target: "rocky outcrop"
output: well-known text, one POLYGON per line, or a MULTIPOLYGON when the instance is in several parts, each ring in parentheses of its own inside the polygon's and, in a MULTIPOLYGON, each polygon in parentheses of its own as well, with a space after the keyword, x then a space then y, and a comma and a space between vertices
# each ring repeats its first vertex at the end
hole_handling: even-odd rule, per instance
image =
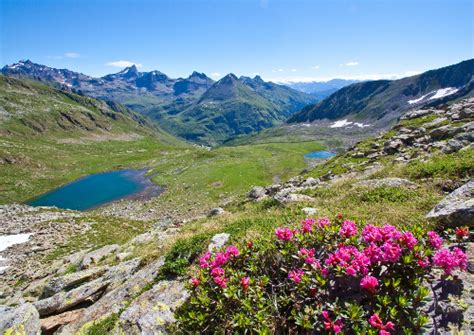
POLYGON ((382 179, 377 179, 365 180, 358 182, 354 185, 359 186, 360 186, 372 188, 376 188, 384 186, 393 187, 401 187, 413 189, 418 187, 418 185, 408 180, 400 178, 384 178, 382 179))
POLYGON ((447 196, 428 213, 426 217, 431 220, 435 221, 444 226, 458 226, 467 225, 473 228, 474 226, 474 181, 472 178, 469 182, 454 191, 447 196))
POLYGON ((217 249, 219 249, 223 247, 226 244, 230 237, 230 234, 225 233, 221 233, 213 236, 208 247, 208 250, 211 252, 217 249))
POLYGON ((153 282, 159 273, 159 271, 164 262, 164 258, 160 258, 145 266, 134 274, 123 277, 124 282, 106 293, 97 301, 86 309, 78 319, 71 323, 59 329, 57 333, 60 334, 70 334, 75 333, 80 330, 83 326, 100 318, 113 313, 118 313, 122 308, 126 306, 129 301, 133 301, 142 291, 142 290, 153 282))
POLYGON ((118 251, 119 250, 119 246, 115 244, 113 245, 108 245, 96 250, 90 252, 84 255, 84 256, 80 265, 81 268, 84 269, 89 268, 91 265, 96 264, 105 258, 118 251))
POLYGON ((37 335, 41 334, 39 314, 35 307, 28 302, 17 307, 12 307, 0 306, 0 334, 14 334, 37 335))
POLYGON ((180 281, 162 281, 157 284, 151 289, 140 296, 121 314, 119 324, 122 331, 126 334, 140 334, 144 335, 153 334, 166 334, 168 326, 175 322, 174 311, 187 299, 188 293, 184 286, 184 283, 180 281))

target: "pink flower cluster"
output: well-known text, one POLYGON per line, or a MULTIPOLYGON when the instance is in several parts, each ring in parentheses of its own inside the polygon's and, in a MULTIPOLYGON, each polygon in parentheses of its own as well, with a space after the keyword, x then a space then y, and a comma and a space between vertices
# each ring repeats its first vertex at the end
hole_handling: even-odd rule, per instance
MULTIPOLYGON (((225 276, 225 271, 222 267, 233 257, 237 257, 240 253, 237 247, 233 245, 227 247, 226 252, 218 252, 211 260, 211 252, 206 252, 199 260, 199 264, 202 269, 209 269, 210 273, 213 278, 213 280, 219 287, 224 288, 227 286, 228 279, 225 276)), ((199 285, 199 283, 196 285, 192 278, 192 284, 195 286, 199 285)))
POLYGON ((438 249, 442 248, 443 240, 436 232, 433 231, 430 231, 427 233, 429 240, 429 242, 433 248, 438 249))
POLYGON ((379 284, 378 279, 372 276, 366 276, 364 277, 363 277, 360 283, 360 286, 368 291, 373 294, 375 294, 377 289, 377 287, 379 284))
POLYGON ((330 219, 328 218, 320 218, 318 221, 318 226, 321 228, 323 228, 329 225, 330 225, 330 219))
POLYGON ((355 276, 358 274, 367 274, 370 263, 370 259, 363 253, 359 251, 356 247, 352 246, 342 246, 337 250, 333 253, 329 255, 325 262, 325 265, 334 267, 338 266, 343 268, 347 274, 351 276, 355 276))
POLYGON ((397 262, 400 258, 402 254, 402 246, 411 251, 418 242, 411 232, 400 232, 393 226, 387 224, 381 227, 371 225, 367 225, 362 232, 362 238, 368 245, 363 251, 373 264, 380 262, 397 262))
POLYGON ((283 227, 285 228, 277 228, 275 231, 275 233, 278 239, 284 241, 288 241, 292 239, 294 235, 293 230, 289 228, 283 227))
POLYGON ((313 225, 317 222, 313 219, 306 219, 301 222, 302 228, 303 229, 301 229, 303 233, 308 233, 312 231, 313 227, 313 225))
POLYGON ((379 329, 379 335, 390 335, 390 332, 387 330, 394 330, 395 326, 392 322, 388 321, 385 325, 377 313, 374 313, 369 319, 369 323, 374 327, 378 329, 379 329))
POLYGON ((467 257, 465 253, 461 249, 454 247, 451 251, 446 248, 438 251, 433 257, 433 261, 434 265, 442 268, 447 275, 451 275, 453 270, 457 268, 462 270, 466 270, 467 266, 467 257))
POLYGON ((297 270, 293 270, 289 271, 288 276, 288 277, 296 283, 300 283, 301 281, 301 277, 305 274, 304 270, 300 269, 295 269, 297 270))
POLYGON ((343 320, 338 320, 334 322, 333 322, 329 316, 329 312, 327 311, 322 311, 323 321, 324 326, 326 330, 330 330, 334 331, 335 334, 337 334, 341 332, 344 325, 342 321, 343 320))
POLYGON ((353 236, 357 235, 357 228, 354 222, 347 220, 342 223, 342 226, 339 232, 339 235, 344 237, 349 238, 353 236))

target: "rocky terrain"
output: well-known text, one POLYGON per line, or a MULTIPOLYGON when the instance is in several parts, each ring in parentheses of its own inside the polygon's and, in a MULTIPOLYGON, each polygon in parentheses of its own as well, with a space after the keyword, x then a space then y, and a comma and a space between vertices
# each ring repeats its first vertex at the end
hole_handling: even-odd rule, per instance
MULTIPOLYGON (((99 248, 92 245, 79 251, 55 258, 48 258, 51 252, 79 234, 86 234, 94 223, 94 215, 48 208, 34 208, 22 205, 7 205, 0 208, 1 235, 32 233, 28 242, 14 245, 0 253, 9 267, 1 275, 1 302, 0 330, 37 334, 59 334, 88 333, 91 329, 111 323, 107 331, 112 333, 143 334, 165 333, 174 320, 173 312, 187 297, 184 278, 163 276, 165 257, 150 257, 143 247, 159 248, 183 229, 171 221, 160 221, 151 229, 122 244, 105 245, 99 248)), ((355 187, 373 189, 388 187, 415 191, 421 183, 398 177, 377 177, 387 161, 402 166, 418 160, 429 160, 438 153, 447 154, 473 150, 474 99, 468 99, 442 108, 417 110, 407 113, 392 130, 371 140, 358 143, 338 158, 363 159, 361 163, 346 162, 343 172, 325 171, 318 177, 310 177, 311 170, 280 184, 252 188, 247 195, 248 201, 258 203, 274 201, 284 208, 300 202, 310 206, 317 198, 311 191, 319 189, 330 189, 341 182, 347 181, 355 187)), ((467 333, 474 328, 474 315, 472 298, 474 262, 473 243, 467 243, 469 261, 468 272, 459 275, 459 284, 455 287, 443 281, 429 283, 432 293, 425 306, 431 318, 429 325, 432 334, 448 334, 456 323, 467 333)), ((428 220, 444 227, 467 225, 473 228, 474 216, 474 182, 467 177, 456 182, 443 184, 447 195, 425 215, 428 220)), ((223 246, 229 238, 229 234, 217 234, 210 241, 209 250, 223 246)), ((141 208, 137 220, 151 220, 156 214, 153 209, 147 211, 141 208)), ((313 216, 321 209, 308 206, 300 209, 301 215, 313 216)), ((209 213, 210 217, 226 217, 228 209, 216 208, 209 213)), ((113 212, 114 206, 103 210, 113 212)))

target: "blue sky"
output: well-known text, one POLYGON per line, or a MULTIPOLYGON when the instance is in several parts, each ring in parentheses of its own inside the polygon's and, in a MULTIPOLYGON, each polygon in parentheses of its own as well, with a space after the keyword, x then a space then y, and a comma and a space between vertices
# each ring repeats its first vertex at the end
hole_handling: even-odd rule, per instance
POLYGON ((395 1, 307 1, 245 0, 235 1, 215 0, 173 1, 75 0, 0 0, 1 66, 25 59, 55 67, 72 69, 89 75, 98 76, 116 72, 129 63, 137 63, 142 71, 159 70, 173 77, 187 76, 194 70, 208 74, 216 79, 230 72, 240 75, 261 75, 264 79, 277 81, 326 80, 333 78, 371 79, 400 77, 456 63, 474 57, 473 1, 450 0, 442 1, 399 0, 395 1))

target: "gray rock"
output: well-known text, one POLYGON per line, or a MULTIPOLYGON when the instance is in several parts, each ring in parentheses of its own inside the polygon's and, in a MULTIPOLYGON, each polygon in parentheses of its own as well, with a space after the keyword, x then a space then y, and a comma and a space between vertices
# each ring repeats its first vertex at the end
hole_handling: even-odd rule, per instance
POLYGON ((462 128, 460 127, 454 127, 450 125, 446 125, 441 127, 433 129, 430 133, 430 135, 433 139, 438 140, 446 139, 447 138, 452 137, 458 133, 462 132, 462 128))
POLYGON ((447 120, 449 120, 445 117, 439 117, 441 118, 436 118, 436 119, 430 122, 423 124, 424 127, 429 128, 433 127, 447 120))
POLYGON ((281 190, 282 186, 279 184, 274 184, 265 188, 265 191, 267 195, 272 196, 277 193, 277 192, 281 190))
POLYGON ((406 119, 408 120, 421 117, 427 115, 431 114, 434 111, 427 109, 425 110, 418 110, 412 111, 407 113, 401 117, 402 120, 406 119))
POLYGON ((320 182, 320 180, 316 178, 310 177, 306 179, 300 184, 300 187, 305 188, 312 188, 318 186, 320 182))
POLYGON ((17 307, 0 306, 0 334, 17 334, 34 335, 41 334, 41 329, 39 315, 35 307, 28 302, 17 307))
POLYGON ((92 302, 96 301, 105 290, 110 282, 106 281, 101 278, 98 278, 79 287, 65 293, 63 292, 58 293, 48 298, 36 301, 34 304, 40 316, 44 316, 61 313, 75 306, 87 301, 92 302))
POLYGON ((463 143, 458 140, 454 139, 450 139, 450 140, 446 142, 446 144, 442 149, 443 152, 448 154, 451 153, 456 152, 460 150, 464 147, 463 143))
POLYGON ((225 213, 225 210, 223 209, 224 208, 219 207, 211 209, 210 213, 209 211, 209 216, 217 216, 221 215, 225 213))
POLYGON ((82 269, 84 269, 88 268, 93 265, 96 264, 103 259, 119 250, 119 246, 116 244, 112 244, 114 245, 107 245, 99 249, 90 252, 84 255, 84 256, 80 265, 82 269))
POLYGON ((150 290, 144 293, 131 304, 122 314, 120 318, 120 328, 126 334, 141 334, 145 335, 152 334, 167 334, 167 327, 171 324, 175 322, 174 311, 188 298, 188 292, 185 288, 183 282, 179 281, 162 281, 157 284, 150 290))
POLYGON ((403 146, 403 142, 401 140, 397 139, 395 140, 390 140, 385 142, 384 145, 384 152, 388 154, 393 154, 399 151, 399 149, 403 146))
POLYGON ((303 209, 302 207, 302 212, 306 214, 307 216, 311 216, 315 214, 318 210, 317 208, 309 207, 304 207, 303 209))
POLYGON ((408 180, 400 178, 385 178, 381 179, 377 179, 365 180, 355 183, 357 184, 354 185, 359 186, 375 188, 384 186, 395 187, 401 187, 413 189, 418 187, 418 185, 408 180))
POLYGON ((438 222, 446 226, 458 226, 467 225, 472 229, 474 226, 474 179, 471 179, 469 182, 455 190, 447 196, 440 202, 428 213, 426 217, 431 220, 438 222))
POLYGON ((68 290, 73 288, 100 276, 105 273, 106 268, 103 267, 99 268, 95 268, 81 271, 74 273, 69 274, 51 279, 44 288, 43 292, 41 297, 42 299, 50 297, 59 292, 64 290, 68 290))
POLYGON ((260 186, 255 186, 248 192, 247 197, 250 199, 259 201, 267 197, 267 195, 265 190, 266 189, 260 186))
POLYGON ((221 233, 213 236, 208 247, 208 250, 211 252, 217 249, 221 248, 226 244, 230 237, 230 234, 225 233, 221 233))
POLYGON ((274 197, 275 200, 282 204, 285 204, 295 202, 310 202, 315 200, 315 199, 309 196, 303 194, 293 193, 295 191, 290 188, 289 189, 285 189, 277 193, 274 197))

